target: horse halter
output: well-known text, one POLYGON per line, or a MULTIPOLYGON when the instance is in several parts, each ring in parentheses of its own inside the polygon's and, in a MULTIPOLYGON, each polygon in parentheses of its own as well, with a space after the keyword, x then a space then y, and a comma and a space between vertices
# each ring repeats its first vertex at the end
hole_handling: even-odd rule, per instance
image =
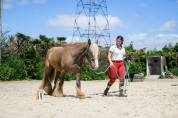
POLYGON ((89 38, 88 40, 88 44, 86 48, 86 50, 85 48, 81 55, 77 58, 77 62, 78 61, 86 54, 87 54, 87 53, 89 49, 91 44, 91 40, 89 38))
MULTIPOLYGON (((94 61, 94 59, 92 57, 91 59, 88 53, 86 55, 88 61, 93 65, 94 61)), ((91 44, 91 40, 89 38, 88 41, 88 45, 89 45, 87 49, 86 50, 87 53, 89 49, 91 44)))

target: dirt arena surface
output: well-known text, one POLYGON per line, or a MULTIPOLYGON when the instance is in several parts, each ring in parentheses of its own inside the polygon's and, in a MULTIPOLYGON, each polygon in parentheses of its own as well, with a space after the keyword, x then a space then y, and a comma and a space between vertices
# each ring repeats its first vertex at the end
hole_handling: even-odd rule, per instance
POLYGON ((64 86, 64 91, 65 97, 59 97, 45 96, 43 102, 36 101, 34 98, 35 90, 39 85, 41 81, 8 81, 4 82, 0 81, 0 118, 178 118, 178 79, 164 80, 158 80, 148 79, 143 82, 131 82, 128 87, 127 98, 118 97, 118 92, 112 92, 114 91, 118 91, 118 81, 113 85, 108 96, 106 97, 101 94, 97 94, 103 92, 106 86, 108 80, 96 81, 82 81, 82 88, 86 95, 86 99, 80 99, 75 97, 75 81, 65 81, 64 86))

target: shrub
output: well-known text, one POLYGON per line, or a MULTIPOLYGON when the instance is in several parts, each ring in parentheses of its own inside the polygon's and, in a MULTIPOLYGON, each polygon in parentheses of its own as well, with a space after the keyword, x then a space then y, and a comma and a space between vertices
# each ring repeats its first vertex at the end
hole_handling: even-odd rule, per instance
POLYGON ((164 73, 166 74, 164 75, 160 75, 159 79, 173 79, 174 78, 173 74, 169 71, 168 71, 164 73))
POLYGON ((21 80, 28 79, 27 76, 27 72, 25 68, 24 61, 18 57, 18 56, 14 54, 15 55, 12 55, 6 59, 6 62, 4 62, 5 64, 14 69, 15 73, 14 72, 14 77, 12 77, 16 80, 21 80))
POLYGON ((14 79, 15 70, 7 65, 6 64, 2 64, 1 66, 0 64, 0 80, 4 80, 2 81, 7 80, 14 80, 15 78, 14 79))
POLYGON ((129 73, 144 73, 145 74, 146 70, 145 72, 146 69, 144 65, 145 65, 145 64, 141 62, 137 62, 133 64, 132 64, 129 69, 129 73))
POLYGON ((37 51, 34 47, 32 47, 28 49, 25 53, 20 56, 21 59, 23 60, 26 72, 27 72, 27 78, 30 79, 38 80, 42 79, 43 75, 44 67, 44 63, 43 59, 40 59, 39 53, 38 49, 37 51))
POLYGON ((178 76, 178 67, 176 67, 171 69, 170 68, 170 72, 174 74, 176 76, 178 76))

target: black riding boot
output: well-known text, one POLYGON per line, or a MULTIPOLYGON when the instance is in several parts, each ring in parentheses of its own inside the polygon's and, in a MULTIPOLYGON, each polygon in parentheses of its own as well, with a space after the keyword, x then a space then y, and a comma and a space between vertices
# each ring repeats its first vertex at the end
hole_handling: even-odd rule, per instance
POLYGON ((104 91, 104 95, 107 96, 109 90, 111 86, 111 84, 110 86, 109 83, 104 91))
POLYGON ((124 94, 124 90, 122 89, 120 89, 119 97, 126 97, 128 96, 124 94))

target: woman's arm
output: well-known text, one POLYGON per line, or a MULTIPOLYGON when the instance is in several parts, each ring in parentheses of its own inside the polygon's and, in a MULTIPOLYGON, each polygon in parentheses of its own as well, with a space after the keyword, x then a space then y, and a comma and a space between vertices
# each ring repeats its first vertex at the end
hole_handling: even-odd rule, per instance
POLYGON ((114 66, 112 60, 112 54, 113 54, 110 50, 108 53, 108 60, 110 64, 110 66, 114 66))

